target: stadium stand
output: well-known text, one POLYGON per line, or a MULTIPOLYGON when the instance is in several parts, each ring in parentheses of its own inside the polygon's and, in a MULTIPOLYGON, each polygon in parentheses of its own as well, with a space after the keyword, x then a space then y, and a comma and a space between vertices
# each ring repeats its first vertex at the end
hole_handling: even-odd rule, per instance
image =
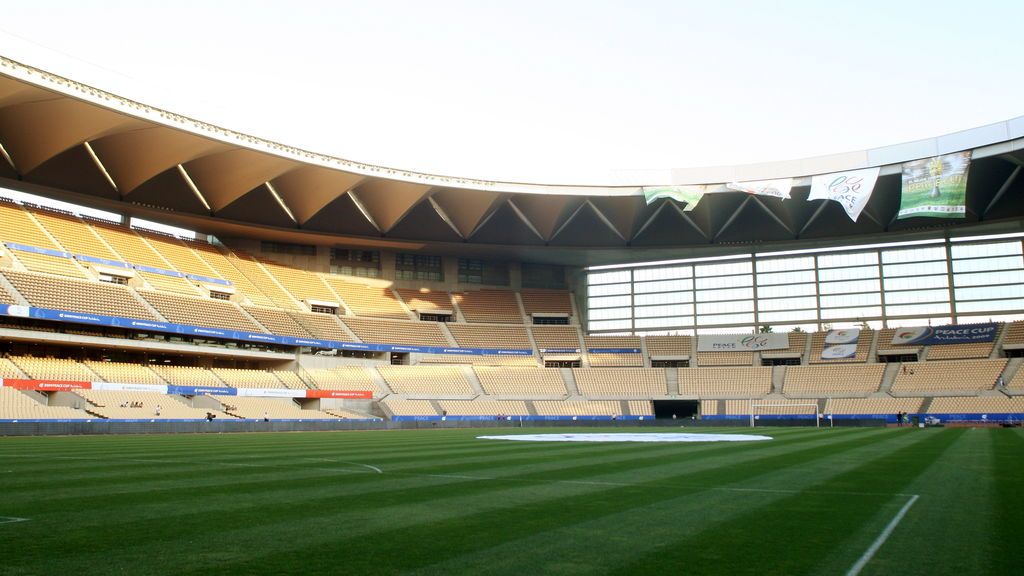
POLYGON ((317 410, 309 410, 303 409, 294 401, 290 399, 246 397, 232 396, 228 397, 222 396, 213 396, 216 400, 220 401, 226 413, 240 418, 255 419, 267 418, 272 420, 317 419, 337 419, 333 415, 317 410))
POLYGON ((822 351, 825 345, 825 339, 828 332, 815 332, 812 336, 810 355, 808 359, 808 363, 813 364, 825 364, 855 362, 866 362, 874 335, 874 331, 870 330, 861 330, 858 338, 856 351, 854 358, 826 359, 822 359, 822 351))
POLYGON ((662 358, 673 358, 690 357, 692 353, 692 337, 688 336, 663 336, 653 335, 645 337, 647 352, 649 357, 653 359, 662 358))
POLYGON ((543 325, 533 325, 529 328, 539 350, 552 349, 570 349, 579 350, 581 346, 577 327, 573 326, 543 325))
POLYGON ((393 392, 400 394, 412 394, 426 396, 471 396, 476 394, 460 368, 447 366, 402 366, 380 365, 376 368, 393 392))
POLYGON ((1017 321, 1007 324, 1004 328, 1006 332, 1003 341, 1003 345, 1019 345, 1024 344, 1024 321, 1017 321))
POLYGON ((467 322, 483 323, 522 324, 523 320, 513 292, 509 290, 487 289, 454 293, 452 297, 467 322))
POLYGON ((92 382, 97 379, 97 375, 83 365, 72 359, 47 357, 23 356, 11 356, 9 359, 23 372, 30 377, 36 379, 92 382))
POLYGON ((283 383, 285 387, 292 389, 304 390, 310 388, 295 371, 284 370, 275 370, 270 373, 283 383))
POLYGON ((225 301, 194 297, 165 294, 158 292, 141 290, 137 292, 163 316, 172 322, 189 325, 202 326, 213 328, 226 328, 255 333, 261 333, 265 330, 250 319, 233 303, 225 301))
POLYGON ((637 397, 662 396, 667 395, 667 383, 664 369, 633 368, 623 369, 573 368, 573 374, 580 392, 586 396, 599 397, 637 397))
POLYGON ((212 372, 208 369, 200 367, 182 366, 159 364, 151 364, 150 368, 166 381, 171 384, 186 386, 226 387, 226 384, 212 372))
POLYGON ((572 317, 571 295, 568 291, 560 290, 528 289, 523 289, 519 292, 525 313, 529 316, 536 313, 561 314, 572 317))
POLYGON ((9 250, 12 258, 23 265, 25 269, 32 272, 56 275, 79 279, 88 277, 73 259, 21 250, 9 250))
POLYGON ((789 397, 819 398, 828 396, 841 397, 866 396, 879 390, 886 365, 877 363, 861 365, 792 366, 786 367, 785 380, 783 393, 789 397))
POLYGON ((443 312, 450 313, 454 310, 450 295, 445 291, 432 290, 424 288, 420 289, 398 288, 396 290, 409 309, 421 313, 435 314, 443 312))
POLYGON ((395 416, 439 416, 438 412, 428 400, 417 400, 403 399, 392 397, 387 397, 380 404, 395 416))
POLYGON ((231 260, 214 246, 203 242, 190 242, 186 244, 192 248, 202 261, 206 263, 215 272, 218 277, 228 280, 239 292, 253 304, 272 307, 276 304, 239 270, 233 265, 231 260))
POLYGON ((144 239, 172 265, 175 270, 188 274, 193 274, 213 278, 221 278, 220 274, 199 257, 197 253, 183 240, 175 237, 140 230, 136 230, 137 234, 144 239))
POLYGON ((437 402, 448 416, 530 416, 525 402, 512 400, 478 400, 469 401, 447 400, 441 400, 437 402))
POLYGON ((1006 364, 1006 359, 965 360, 907 363, 902 365, 891 388, 891 394, 904 396, 937 395, 958 395, 975 394, 981 391, 992 389, 1006 364))
POLYGON ((425 346, 452 347, 441 331, 439 323, 408 321, 387 320, 363 318, 343 317, 342 321, 362 342, 419 345, 425 346))
POLYGON ((291 314, 276 308, 268 308, 252 306, 242 306, 243 310, 255 319, 272 334, 307 338, 313 336, 291 314))
POLYGON ((887 328, 879 331, 877 343, 877 355, 894 354, 920 354, 924 348, 919 345, 892 344, 892 339, 899 328, 887 328))
POLYGON ((431 364, 453 364, 482 366, 536 367, 538 363, 535 356, 505 355, 465 355, 443 354, 424 354, 419 356, 418 363, 431 364))
POLYGON ((379 418, 370 414, 342 408, 322 408, 321 411, 332 416, 342 419, 354 419, 358 420, 371 419, 379 419, 379 418))
POLYGON ((344 366, 328 369, 310 369, 304 370, 307 376, 317 388, 325 390, 343 390, 380 392, 369 373, 367 368, 360 366, 344 366))
POLYGON ((988 358, 992 352, 995 342, 994 340, 989 342, 942 345, 934 345, 927 347, 926 358, 928 360, 982 359, 988 358))
POLYGON ((978 415, 993 414, 1024 413, 1024 397, 986 396, 976 397, 939 397, 934 399, 927 409, 927 413, 934 414, 974 414, 978 415))
POLYGON ((109 382, 141 384, 166 384, 165 380, 146 366, 134 363, 86 360, 81 363, 98 375, 105 381, 109 382))
POLYGON ((121 257, 112 251, 88 225, 77 217, 52 211, 38 210, 32 211, 35 218, 49 234, 59 242, 65 250, 75 254, 84 255, 116 261, 122 261, 121 257))
POLYGON ((555 370, 535 368, 508 368, 474 367, 474 371, 486 394, 498 396, 511 396, 529 398, 562 397, 567 396, 567 391, 559 371, 555 370))
POLYGON ((356 316, 363 316, 375 318, 381 318, 409 320, 410 316, 389 287, 378 285, 370 285, 345 281, 340 277, 326 274, 323 278, 328 285, 356 316))
POLYGON ((284 383, 275 376, 273 372, 261 370, 229 368, 212 368, 211 371, 221 380, 231 387, 240 388, 285 388, 284 383))
POLYGON ((47 406, 18 390, 6 387, 0 387, 0 417, 7 419, 29 420, 34 419, 85 419, 93 417, 82 410, 63 406, 47 406))
POLYGON ((760 397, 768 393, 771 389, 771 367, 736 367, 734 368, 686 368, 677 370, 679 391, 681 395, 705 398, 717 398, 742 397, 747 398, 760 397))
POLYGON ((78 312, 144 320, 157 320, 149 310, 136 299, 126 287, 113 284, 69 279, 8 270, 0 271, 14 287, 21 294, 34 306, 63 311, 78 312))
POLYGON ((460 347, 473 348, 514 349, 533 349, 525 327, 521 326, 493 325, 475 325, 448 323, 446 326, 460 347))
POLYGON ((802 332, 791 332, 787 334, 788 340, 788 348, 779 350, 764 350, 760 353, 762 358, 770 358, 791 357, 796 356, 802 358, 806 347, 808 335, 802 332))
POLYGON ((287 310, 304 309, 278 283, 260 264, 254 257, 242 251, 235 250, 228 252, 227 256, 230 263, 262 291, 270 300, 274 306, 287 310))
POLYGON ((313 301, 336 303, 337 299, 319 275, 289 266, 285 266, 267 259, 258 259, 259 262, 267 272, 272 276, 298 301, 313 301))
POLYGON ((698 352, 697 353, 697 365, 702 367, 719 366, 752 366, 754 359, 754 352, 734 351, 698 352))
POLYGON ((618 416, 622 414, 621 404, 616 401, 563 401, 539 400, 533 402, 534 408, 539 416, 618 416))
MULTIPOLYGON (((180 396, 167 395, 137 391, 129 392, 121 392, 94 390, 74 390, 75 394, 83 399, 89 405, 82 405, 83 410, 110 419, 204 419, 207 410, 195 408, 185 403, 180 396), (159 414, 156 413, 159 406, 159 414)), ((217 417, 224 418, 225 414, 217 412, 217 417)))
POLYGON ((909 397, 905 398, 881 397, 873 398, 832 398, 826 404, 825 412, 835 414, 861 414, 890 415, 900 412, 906 412, 910 414, 920 414, 924 400, 920 398, 909 397))
POLYGON ((817 407, 807 402, 800 402, 782 399, 783 400, 765 400, 763 404, 754 407, 749 400, 724 400, 724 415, 750 415, 753 409, 754 415, 817 415, 817 407))
POLYGON ((337 316, 330 314, 307 312, 289 312, 289 315, 294 319, 311 334, 317 338, 347 342, 353 340, 343 329, 337 316))
POLYGON ((593 352, 594 349, 641 349, 641 342, 638 336, 594 336, 584 335, 584 345, 588 350, 588 356, 591 367, 643 367, 643 356, 640 352, 634 353, 610 352, 593 352))

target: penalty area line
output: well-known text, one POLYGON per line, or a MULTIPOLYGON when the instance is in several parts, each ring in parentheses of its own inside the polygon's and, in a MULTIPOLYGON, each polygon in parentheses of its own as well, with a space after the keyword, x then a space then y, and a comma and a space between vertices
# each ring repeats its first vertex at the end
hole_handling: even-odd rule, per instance
POLYGON ((23 522, 29 521, 31 519, 26 518, 12 517, 0 516, 0 524, 7 524, 23 522))
POLYGON ((914 503, 918 500, 919 495, 914 494, 910 498, 887 525, 871 545, 851 568, 846 574, 846 576, 857 576, 866 565, 870 561, 892 533, 914 503))

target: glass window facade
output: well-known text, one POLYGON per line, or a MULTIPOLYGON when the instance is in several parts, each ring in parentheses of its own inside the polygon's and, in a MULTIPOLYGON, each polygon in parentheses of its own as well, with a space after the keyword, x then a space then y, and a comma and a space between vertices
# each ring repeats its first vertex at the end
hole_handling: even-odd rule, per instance
POLYGON ((589 331, 610 333, 677 334, 747 332, 769 324, 778 331, 798 326, 806 330, 867 324, 875 328, 1001 319, 1024 318, 1024 251, 1020 238, 984 241, 959 238, 915 243, 911 246, 896 244, 821 250, 775 256, 768 253, 725 258, 674 262, 663 266, 638 266, 588 271, 586 285, 589 331))

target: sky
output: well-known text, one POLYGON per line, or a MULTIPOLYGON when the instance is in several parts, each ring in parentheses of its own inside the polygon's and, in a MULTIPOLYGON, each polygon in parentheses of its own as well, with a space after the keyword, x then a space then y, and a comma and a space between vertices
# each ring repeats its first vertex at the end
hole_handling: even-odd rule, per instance
POLYGON ((1024 41, 1018 26, 1024 19, 1024 1, 699 1, 348 1, 178 0, 169 3, 107 0, 0 0, 0 53, 147 103, 265 138, 356 161, 437 174, 519 182, 578 184, 668 184, 660 178, 672 169, 794 159, 882 146, 944 134, 1024 115, 1024 76, 1017 71, 1024 41))

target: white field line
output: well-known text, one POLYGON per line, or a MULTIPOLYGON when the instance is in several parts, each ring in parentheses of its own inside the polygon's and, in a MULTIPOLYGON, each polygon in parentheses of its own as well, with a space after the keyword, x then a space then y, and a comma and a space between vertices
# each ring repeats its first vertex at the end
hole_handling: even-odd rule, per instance
POLYGON ((0 516, 0 525, 5 524, 25 522, 30 520, 26 518, 12 517, 0 516))
POLYGON ((873 557, 889 537, 914 503, 918 500, 919 495, 912 495, 907 502, 898 512, 871 545, 851 568, 847 573, 847 576, 857 576, 860 572, 873 557))
POLYGON ((19 455, 7 455, 11 457, 93 461, 110 461, 169 464, 213 465, 217 466, 278 469, 294 469, 349 473, 371 473, 398 476, 464 480, 499 481, 544 484, 564 484, 621 487, 639 487, 678 489, 682 488, 743 493, 791 494, 803 493, 848 496, 917 496, 912 494, 848 491, 771 489, 767 488, 714 486, 680 483, 659 483, 608 481, 527 479, 510 477, 390 471, 386 472, 378 467, 367 464, 323 458, 303 458, 303 460, 354 465, 364 469, 328 467, 311 467, 277 464, 264 464, 168 459, 113 458, 66 456, 19 455))

